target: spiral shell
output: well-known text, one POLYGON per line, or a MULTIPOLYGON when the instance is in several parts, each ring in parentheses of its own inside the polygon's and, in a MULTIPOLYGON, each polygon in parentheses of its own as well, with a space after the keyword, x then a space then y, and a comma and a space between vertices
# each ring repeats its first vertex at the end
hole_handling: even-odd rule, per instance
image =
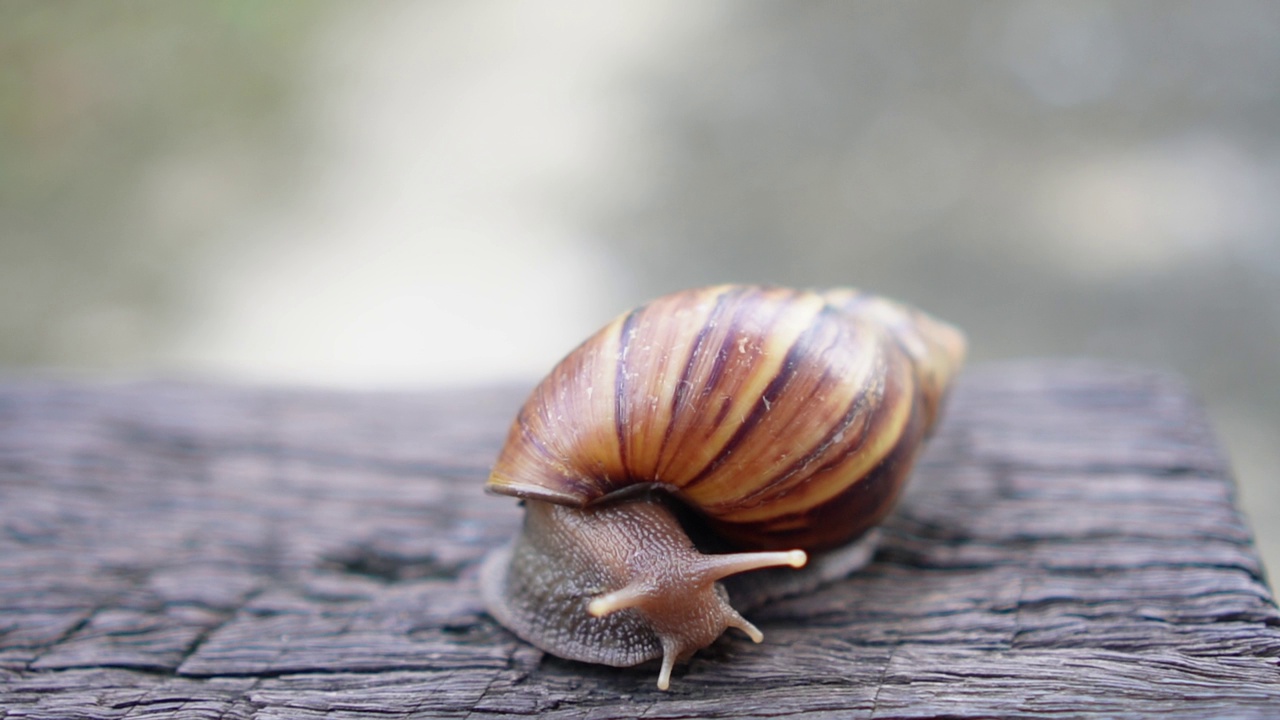
POLYGON ((947 387, 965 355, 964 337, 953 327, 891 300, 849 289, 819 292, 731 284, 670 294, 617 318, 569 354, 534 391, 517 416, 488 482, 490 491, 574 507, 587 507, 637 487, 660 487, 703 515, 717 532, 745 549, 803 548, 823 551, 855 538, 884 518, 899 492, 920 442, 936 421, 947 387))

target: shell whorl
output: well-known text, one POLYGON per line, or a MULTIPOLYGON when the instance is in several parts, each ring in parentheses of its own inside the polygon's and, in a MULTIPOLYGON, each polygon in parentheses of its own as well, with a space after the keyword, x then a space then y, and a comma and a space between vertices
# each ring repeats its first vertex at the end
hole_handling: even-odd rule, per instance
POLYGON ((826 549, 858 536, 888 513, 922 439, 936 420, 940 403, 965 351, 960 332, 907 306, 853 290, 814 292, 751 286, 718 286, 667 295, 617 318, 569 354, 533 392, 517 416, 489 480, 490 491, 583 508, 638 485, 660 486, 709 519, 718 532, 742 547, 826 549))

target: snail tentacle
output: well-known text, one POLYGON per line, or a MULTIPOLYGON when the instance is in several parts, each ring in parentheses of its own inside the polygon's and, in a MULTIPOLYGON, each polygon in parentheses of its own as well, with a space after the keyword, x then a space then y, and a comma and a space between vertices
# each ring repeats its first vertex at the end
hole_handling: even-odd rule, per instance
POLYGON ((670 677, 678 655, 678 649, 673 641, 663 638, 663 652, 662 663, 657 683, 657 687, 661 690, 668 690, 670 685, 670 677))
POLYGON ((764 636, 760 630, 734 610, 730 608, 732 612, 728 625, 744 632, 754 643, 759 644, 763 642, 764 636))

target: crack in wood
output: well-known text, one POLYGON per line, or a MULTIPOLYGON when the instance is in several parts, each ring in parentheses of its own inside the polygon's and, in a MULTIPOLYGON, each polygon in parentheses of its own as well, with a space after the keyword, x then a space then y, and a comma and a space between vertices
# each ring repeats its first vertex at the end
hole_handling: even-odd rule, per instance
POLYGON ((876 718, 879 707, 879 699, 885 685, 889 670, 899 646, 896 642, 888 646, 889 651, 881 669, 879 676, 875 684, 875 690, 871 702, 871 708, 869 717, 876 718))

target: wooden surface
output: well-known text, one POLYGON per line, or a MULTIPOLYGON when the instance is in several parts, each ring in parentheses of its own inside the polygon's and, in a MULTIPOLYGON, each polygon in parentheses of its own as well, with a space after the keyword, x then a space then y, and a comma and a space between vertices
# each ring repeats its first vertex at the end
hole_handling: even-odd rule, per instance
POLYGON ((513 501, 482 494, 482 481, 524 391, 516 388, 422 395, 332 393, 164 384, 101 386, 23 380, 0 384, 0 718, 385 718, 519 714, 558 717, 771 717, 1078 716, 1280 716, 1280 620, 1206 419, 1185 388, 1168 376, 1090 363, 1030 362, 980 367, 967 372, 871 567, 852 579, 751 613, 767 637, 763 646, 728 635, 676 672, 670 693, 654 689, 655 668, 616 670, 548 658, 495 625, 478 605, 472 568, 486 550, 513 534, 520 514, 513 501))

